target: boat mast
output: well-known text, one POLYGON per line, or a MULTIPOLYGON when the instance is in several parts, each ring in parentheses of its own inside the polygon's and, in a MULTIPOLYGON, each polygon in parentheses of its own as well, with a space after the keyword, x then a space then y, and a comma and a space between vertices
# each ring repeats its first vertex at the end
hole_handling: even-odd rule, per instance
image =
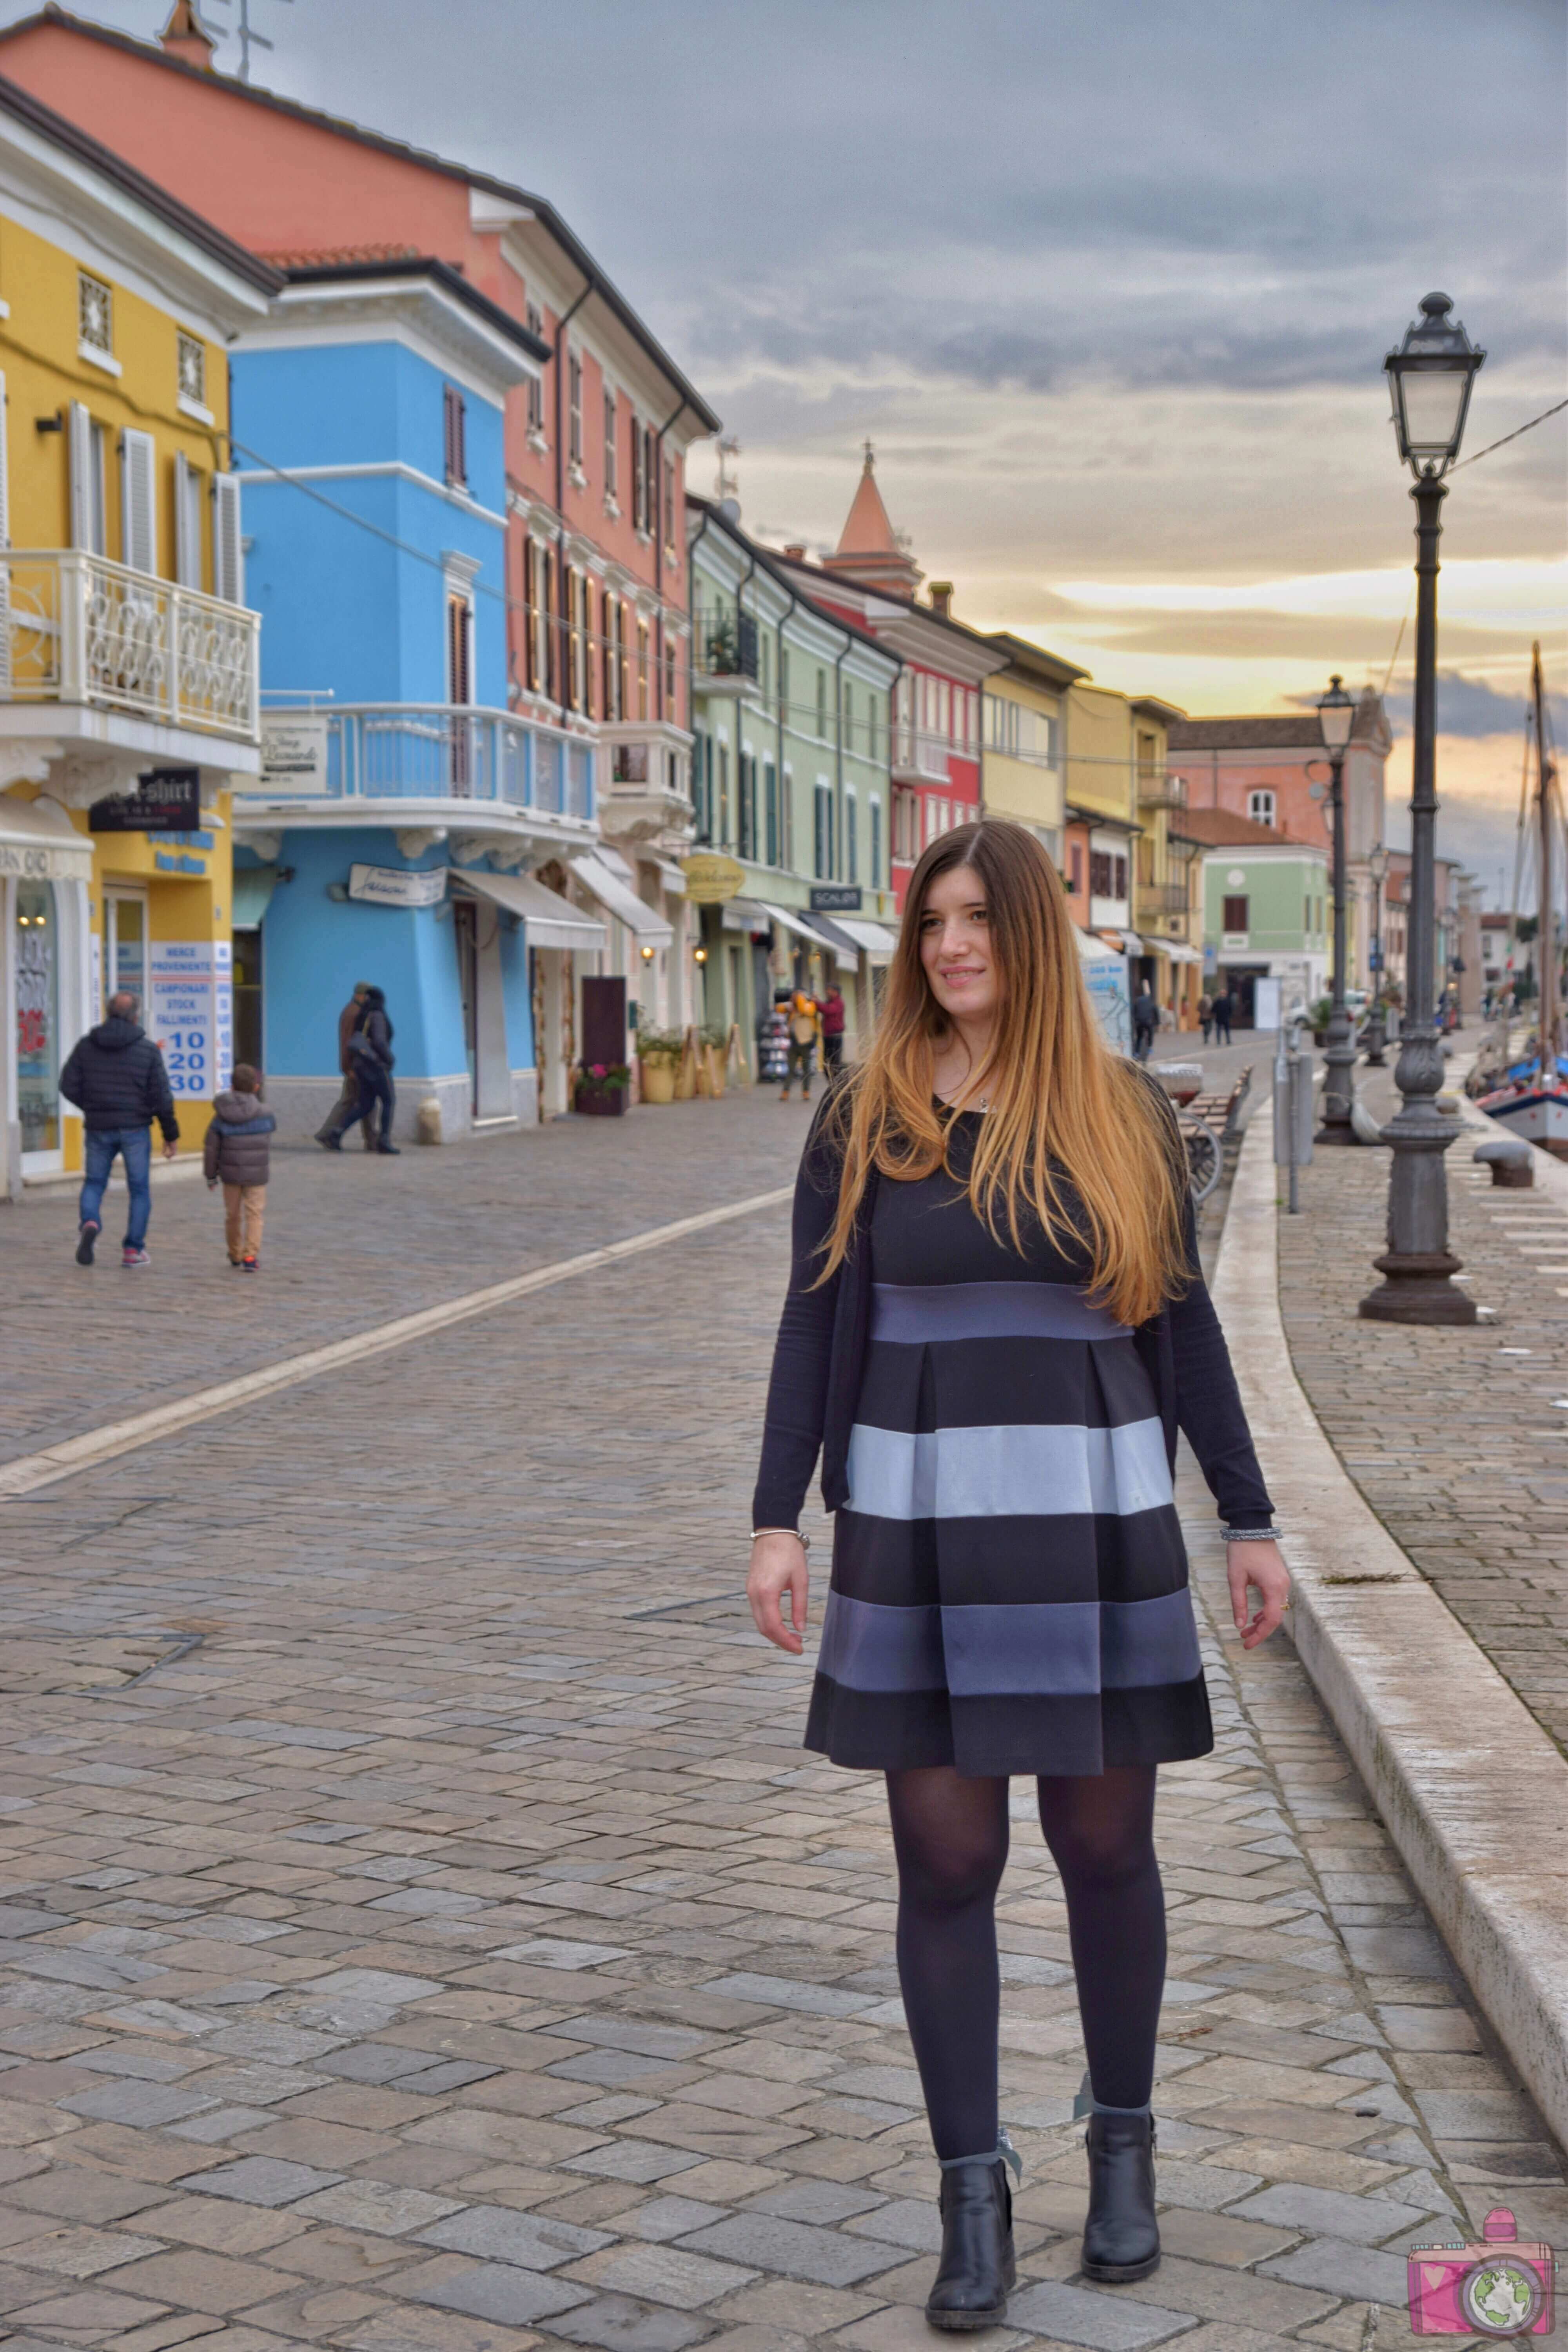
POLYGON ((1532 644, 1532 709, 1536 741, 1540 859, 1539 973, 1541 1058, 1541 1082, 1546 1089, 1556 1084, 1559 1046, 1560 1013, 1553 918, 1552 808, 1554 775, 1547 756, 1544 723, 1544 691, 1540 644, 1532 644))

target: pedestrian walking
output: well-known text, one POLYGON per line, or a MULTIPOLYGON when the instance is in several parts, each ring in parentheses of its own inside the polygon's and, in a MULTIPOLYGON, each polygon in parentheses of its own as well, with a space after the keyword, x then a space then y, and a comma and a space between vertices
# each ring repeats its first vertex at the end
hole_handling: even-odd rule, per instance
POLYGON ((359 1085, 359 1118, 365 1122, 379 1102, 379 1134, 374 1149, 380 1154, 396 1156, 400 1149, 390 1141, 396 1099, 391 1073, 395 1062, 391 1048, 394 1029, 385 1011, 384 992, 379 986, 370 985, 349 1041, 359 1085))
POLYGON ((1233 999, 1227 983, 1213 999, 1212 1013, 1216 1044, 1230 1045, 1233 1011, 1233 999))
POLYGON ((832 1081, 841 1071, 847 1019, 847 1009, 841 989, 835 982, 827 989, 821 1008, 821 1032, 824 1075, 826 1080, 832 1081))
MULTIPOLYGON (((316 1131, 315 1139, 328 1149, 339 1149, 343 1133, 361 1117, 359 1078, 350 1044, 368 996, 370 982, 355 982, 350 998, 338 1015, 338 1055, 342 1084, 339 1097, 321 1129, 316 1131)), ((372 1117, 361 1120, 364 1150, 371 1151, 375 1144, 374 1108, 372 1117)))
POLYGON ((83 1112, 85 1174, 79 1198, 77 1264, 90 1266, 101 1227, 101 1201, 116 1156, 123 1160, 130 1208, 121 1262, 127 1267, 140 1267, 151 1262, 145 1243, 151 1211, 151 1128, 155 1118, 162 1131, 163 1158, 174 1158, 179 1129, 168 1076, 159 1046, 145 1034, 138 1021, 139 999, 132 992, 118 992, 109 999, 106 1020, 78 1041, 59 1078, 60 1092, 83 1112))
POLYGON ((258 1271, 269 1171, 269 1139, 277 1121, 261 1101, 261 1077, 252 1066, 242 1064, 235 1066, 230 1087, 218 1094, 204 1143, 204 1168, 209 1190, 224 1189, 226 1244, 230 1265, 249 1274, 258 1271))
POLYGON ((1206 990, 1198 998, 1197 1011, 1203 1039, 1205 1045, 1210 1042, 1213 1021, 1214 998, 1206 990))
POLYGON ((816 999, 805 990, 793 992, 788 1004, 788 1046, 785 1070, 780 1100, 788 1101, 795 1072, 800 1071, 802 1100, 809 1100, 816 1045, 821 1031, 821 1012, 816 999))
POLYGON ((918 863, 870 1055, 829 1092, 811 1128, 795 1194, 791 1278, 774 1355, 756 1495, 748 1596, 760 1632, 796 1655, 806 1622, 807 1562, 797 1518, 820 1447, 824 1500, 836 1516, 832 1570, 804 1744, 845 1767, 885 1772, 900 1890, 895 1955, 940 2169, 942 2249, 926 2314, 939 2330, 971 2330, 1001 2320, 1014 2275, 1009 2165, 1018 2167, 998 2110, 998 1969, 994 1908, 1009 1839, 1009 1775, 1034 1776, 1043 1831, 1063 1881, 1086 2053, 1089 2198, 1081 2266, 1091 2279, 1138 2280, 1158 2264, 1151 2095, 1166 1948, 1163 1888, 1152 1834, 1158 1764, 1211 1753, 1215 1742, 1172 1484, 1177 1429, 1184 1430, 1226 1521, 1232 1613, 1249 1651, 1279 1624, 1289 1584, 1224 1341, 1199 1267, 1180 1135, 1162 1089, 1107 1045, 1090 1010, 1060 877, 1033 834, 991 819, 942 835, 918 863))
POLYGON ((1159 1020, 1159 1007, 1153 995, 1145 983, 1132 1000, 1131 1010, 1133 1031, 1133 1055, 1137 1061, 1146 1061, 1149 1057, 1159 1020))

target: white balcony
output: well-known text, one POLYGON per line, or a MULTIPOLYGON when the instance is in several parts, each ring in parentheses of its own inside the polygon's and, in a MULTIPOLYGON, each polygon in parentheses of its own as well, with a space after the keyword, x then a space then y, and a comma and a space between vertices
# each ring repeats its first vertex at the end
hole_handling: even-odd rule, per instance
POLYGON ((0 550, 0 734, 41 733, 132 751, 179 756, 236 769, 254 769, 258 740, 258 614, 210 595, 138 572, 83 550, 0 550))
POLYGON ((236 813, 250 824, 338 828, 378 822, 414 831, 460 821, 467 830, 582 843, 595 836, 595 746, 581 735, 549 728, 501 709, 474 705, 410 703, 353 705, 269 702, 264 717, 261 774, 243 786, 236 813))
POLYGON ((894 724, 891 739, 891 774, 896 782, 948 782, 950 745, 947 739, 900 721, 894 724))

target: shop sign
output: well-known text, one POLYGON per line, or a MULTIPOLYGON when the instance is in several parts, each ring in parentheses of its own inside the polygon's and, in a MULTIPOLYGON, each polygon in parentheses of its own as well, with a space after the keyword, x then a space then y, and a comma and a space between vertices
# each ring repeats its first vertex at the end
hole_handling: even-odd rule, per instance
POLYGON ((93 853, 89 842, 61 836, 58 842, 6 840, 0 831, 0 877, 8 876, 26 881, 90 880, 93 853))
POLYGON ((858 886, 844 884, 820 884, 810 887, 809 911, 828 913, 838 912, 858 913, 862 907, 862 891, 858 886))
POLYGON ((397 908, 418 908, 438 904, 446 897, 448 869, 444 866, 423 870, 390 869, 356 863, 351 865, 348 890, 350 899, 397 908))
POLYGON ((735 898, 744 886, 744 869, 738 861, 720 853, 698 852, 682 860, 688 902, 696 905, 721 905, 735 898))
POLYGON ((232 1045, 231 950, 227 942, 153 940, 149 952, 149 1029, 163 1054, 174 1097, 210 1099, 229 1082, 232 1045))
POLYGON ((246 788, 269 794, 289 795, 325 794, 329 792, 328 756, 328 719, 321 717, 263 712, 261 719, 261 766, 256 784, 246 788))
POLYGON ((89 805, 89 830, 94 833, 191 833, 201 829, 200 770, 194 766, 155 768, 141 774, 132 792, 106 797, 89 805))

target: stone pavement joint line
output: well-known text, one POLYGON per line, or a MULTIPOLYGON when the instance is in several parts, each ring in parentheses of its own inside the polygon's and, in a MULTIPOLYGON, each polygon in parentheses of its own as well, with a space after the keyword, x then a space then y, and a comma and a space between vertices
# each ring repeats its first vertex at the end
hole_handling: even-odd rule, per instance
MULTIPOLYGON (((892 1965, 897 1889, 881 1779, 831 1767, 800 1747, 812 1658, 789 1659, 757 1638, 742 1597, 748 1491, 790 1241, 784 1215, 742 1218, 289 1391, 14 1502, 0 1520, 5 1625, 15 1643, 133 1644, 153 1626, 205 1632, 201 1648, 108 1697, 24 1687, 0 1711, 0 2343, 111 2352, 921 2352, 939 2187, 892 1965)), ((1477 2233, 1489 2206, 1510 2205, 1524 2236, 1568 2243, 1568 2196, 1556 2152, 1447 1958, 1292 1649, 1239 1649, 1213 1503, 1184 1457, 1178 1487, 1216 1731, 1211 1756, 1161 1770, 1157 1820, 1171 1949, 1155 2090, 1164 2262, 1147 2281, 1100 2287, 1079 2273, 1086 2159, 1070 2109, 1083 2068, 1065 1912, 1026 1780, 1012 1790, 1013 1848, 1000 1897, 1004 2116, 1023 2155, 1017 2296, 984 2346, 1406 2352, 1405 2249, 1477 2233)), ((595 1158, 584 1134, 553 1165, 600 1171, 593 1239, 649 1223, 646 1157, 595 1158)), ((794 1117, 724 1120, 726 1192, 761 1191, 794 1117)), ((353 1179, 405 1215, 374 1161, 318 1180, 345 1219, 353 1179)), ((667 1173, 657 1213, 715 1205, 713 1177, 667 1173)), ((464 1289, 451 1225, 432 1233, 446 1289, 464 1289)), ((493 1235, 472 1218, 469 1284, 489 1265, 493 1235)))
MULTIPOLYGON (((1568 2131, 1568 1761, 1354 1486, 1294 1374, 1280 1318, 1277 1268, 1280 1248, 1301 1246, 1279 1213, 1270 1136, 1256 1129, 1243 1148, 1215 1285, 1216 1305, 1229 1329, 1239 1384, 1283 1528, 1296 1584, 1291 1624, 1299 1651, 1371 1790, 1409 1873, 1544 2115, 1561 2138, 1568 2131)), ((1396 1343, 1414 1338, 1435 1357, 1457 1335, 1393 1327, 1396 1343)), ((1384 1336, 1391 1326, 1359 1326, 1384 1336)))
POLYGON ((790 1200, 794 1186, 784 1186, 659 1226, 353 1335, 343 1340, 289 1358, 0 1465, 0 1500, 26 1495, 90 1466, 270 1394, 401 1347, 572 1278, 790 1200))

